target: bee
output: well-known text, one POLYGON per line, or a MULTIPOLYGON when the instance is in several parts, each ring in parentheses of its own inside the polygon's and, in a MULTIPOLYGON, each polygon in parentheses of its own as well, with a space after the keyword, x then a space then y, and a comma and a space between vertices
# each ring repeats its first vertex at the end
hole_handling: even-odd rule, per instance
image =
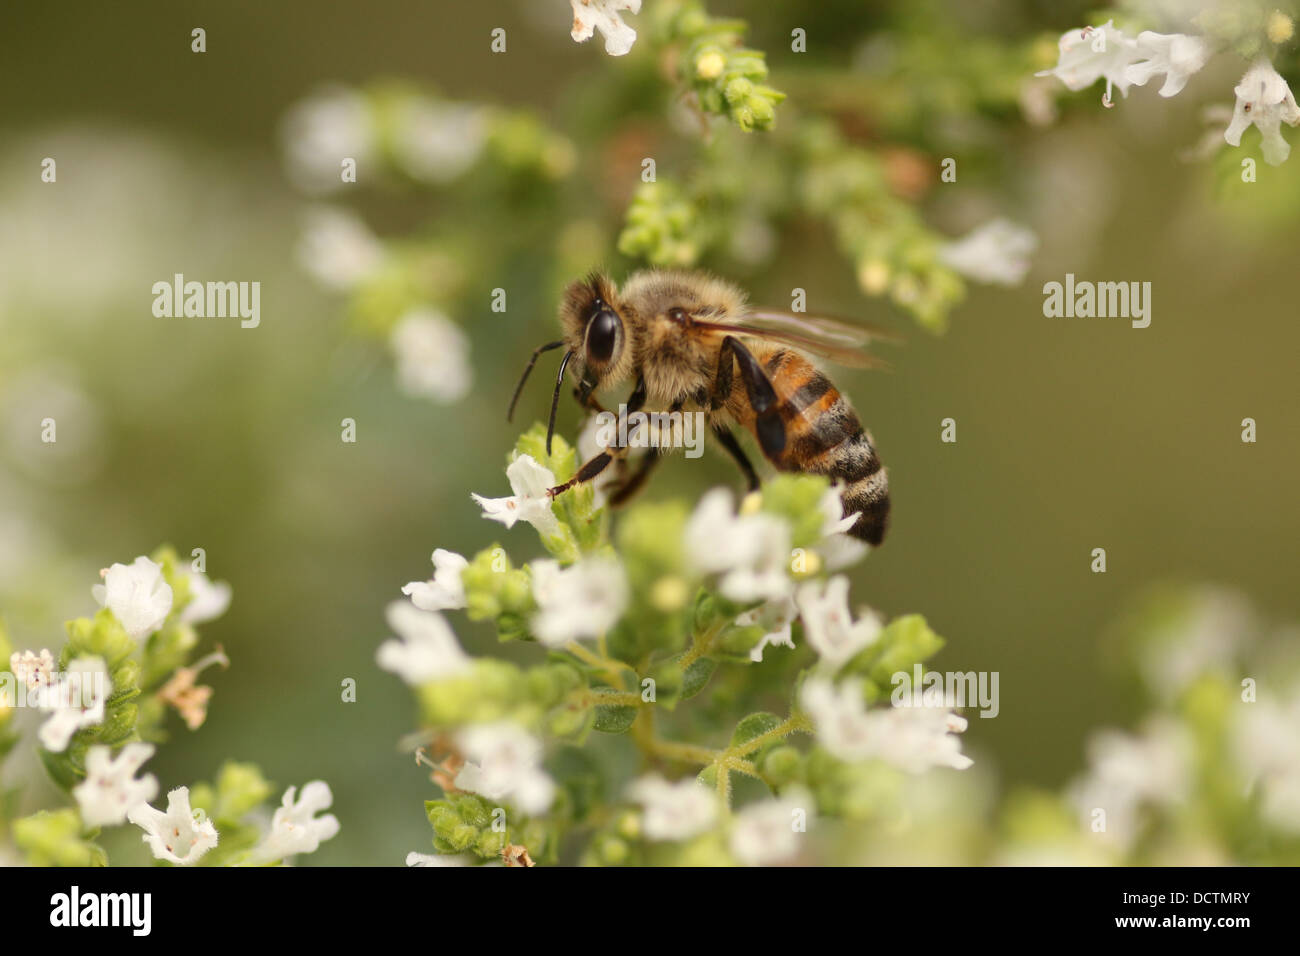
MULTIPOLYGON (((863 350, 873 339, 890 337, 882 331, 825 318, 750 309, 743 292, 732 284, 704 273, 652 270, 633 273, 620 289, 609 277, 597 273, 568 285, 559 311, 564 337, 536 348, 511 398, 508 419, 540 354, 564 347, 550 409, 547 444, 549 454, 560 393, 571 368, 576 378, 575 396, 583 407, 604 411, 594 393, 634 382, 626 412, 703 412, 715 437, 738 465, 751 491, 759 488, 759 477, 731 426, 748 431, 767 460, 779 471, 826 475, 838 486, 844 515, 858 515, 848 533, 873 545, 880 544, 887 530, 890 506, 887 476, 871 438, 845 397, 804 353, 858 368, 884 365, 863 350)), ((625 469, 626 448, 608 448, 582 464, 571 479, 549 490, 552 497, 599 476, 615 459, 625 469)), ((610 504, 619 505, 641 488, 661 455, 651 447, 634 473, 626 474, 611 493, 610 504)))

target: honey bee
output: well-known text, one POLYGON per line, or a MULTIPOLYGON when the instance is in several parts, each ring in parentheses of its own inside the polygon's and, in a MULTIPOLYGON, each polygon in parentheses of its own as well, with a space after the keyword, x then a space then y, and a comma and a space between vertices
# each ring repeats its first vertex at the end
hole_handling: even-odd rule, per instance
MULTIPOLYGON (((890 337, 880 330, 797 314, 752 310, 740 288, 704 273, 652 270, 632 274, 620 290, 608 276, 596 274, 567 286, 560 311, 564 337, 536 348, 512 396, 508 419, 540 354, 565 347, 551 403, 547 442, 549 453, 560 392, 571 367, 576 376, 575 396, 584 408, 603 410, 593 394, 631 381, 635 385, 626 405, 627 412, 703 412, 716 439, 737 463, 751 491, 760 487, 757 473, 730 426, 738 426, 751 434, 765 457, 780 471, 827 475, 838 487, 844 515, 858 514, 848 533, 876 546, 885 538, 890 508, 887 476, 871 438, 846 399, 803 352, 857 368, 883 365, 863 350, 873 339, 890 337)), ((616 459, 624 470, 627 448, 608 448, 582 464, 571 479, 549 490, 552 497, 598 476, 616 459)), ((624 475, 609 497, 612 505, 621 504, 642 486, 661 455, 652 447, 632 473, 624 475)))

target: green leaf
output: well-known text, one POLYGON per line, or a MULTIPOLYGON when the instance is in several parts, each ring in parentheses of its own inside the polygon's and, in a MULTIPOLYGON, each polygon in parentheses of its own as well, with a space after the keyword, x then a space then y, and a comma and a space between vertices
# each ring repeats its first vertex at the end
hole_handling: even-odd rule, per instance
POLYGON ((708 657, 700 657, 691 663, 683 672, 680 699, 685 700, 692 698, 704 689, 717 667, 717 661, 708 657))
POLYGON ((731 738, 730 745, 733 748, 741 746, 773 730, 783 722, 783 718, 769 712, 756 712, 745 717, 738 723, 731 738))
POLYGON ((599 732, 611 734, 621 734, 627 732, 633 724, 637 715, 637 707, 621 705, 605 705, 596 707, 593 729, 599 732))
POLYGON ((55 784, 67 793, 75 786, 79 784, 86 774, 84 768, 73 762, 68 753, 71 749, 71 745, 65 753, 54 753, 43 748, 38 748, 38 754, 47 772, 55 784))
POLYGON ((680 698, 684 681, 684 674, 674 660, 665 660, 651 667, 647 677, 654 681, 654 705, 673 710, 680 698))

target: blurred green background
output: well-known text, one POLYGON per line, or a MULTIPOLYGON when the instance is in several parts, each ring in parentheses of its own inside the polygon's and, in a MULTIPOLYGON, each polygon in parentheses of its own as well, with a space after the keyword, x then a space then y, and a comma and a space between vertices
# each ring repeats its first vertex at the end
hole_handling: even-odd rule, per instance
MULTIPOLYGON (((346 332, 339 300, 318 290, 294 261, 304 204, 284 173, 277 129, 287 109, 323 84, 397 77, 431 85, 448 97, 534 108, 562 128, 556 93, 577 76, 617 70, 595 42, 572 44, 564 0, 517 3, 139 3, 7 7, 0 18, 0 598, 16 647, 57 644, 64 619, 91 613, 98 569, 170 542, 183 554, 205 547, 210 578, 233 583, 232 610, 200 633, 232 656, 232 670, 206 675, 217 690, 207 724, 193 736, 179 729, 151 766, 165 788, 212 776, 222 758, 256 761, 280 788, 320 777, 332 784, 343 831, 309 862, 393 864, 429 844, 421 802, 432 788, 397 743, 415 719, 410 694, 373 662, 385 629, 382 610, 405 582, 427 576, 435 546, 470 553, 498 539, 521 559, 539 551, 529 531, 484 523, 468 492, 505 495, 504 457, 519 429, 503 421, 510 387, 532 347, 553 335, 555 303, 536 293, 513 295, 505 315, 489 311, 489 291, 512 276, 471 276, 483 307, 453 316, 470 336, 476 383, 464 403, 446 408, 401 396, 381 349, 346 332), (154 318, 151 285, 179 271, 193 278, 262 282, 262 327, 244 331, 232 320, 154 318), (491 57, 488 32, 506 26, 510 52, 491 57), (39 443, 39 420, 57 415, 58 445, 39 443), (58 184, 39 182, 42 157, 58 158, 58 184), (191 27, 207 29, 208 53, 190 53, 191 27), (357 420, 357 444, 339 441, 342 418, 357 420), (358 702, 341 702, 340 681, 358 680, 358 702)), ((1104 634, 1131 599, 1162 580, 1212 581, 1240 589, 1271 619, 1300 617, 1295 366, 1300 334, 1294 319, 1295 165, 1261 169, 1256 195, 1214 193, 1206 167, 1180 162, 1176 153, 1201 135, 1196 110, 1137 93, 1110 112, 1095 108, 1090 104, 1051 129, 1013 128, 1014 170, 998 205, 1034 225, 1043 243, 1027 282, 1014 291, 974 288, 943 338, 927 335, 883 302, 864 299, 827 235, 803 232, 750 287, 756 301, 786 306, 791 287, 806 287, 815 306, 895 326, 909 341, 888 353, 891 373, 838 372, 890 467, 895 512, 890 541, 857 569, 853 595, 890 614, 920 610, 949 642, 935 667, 1000 671, 1001 718, 972 721, 964 747, 1008 783, 1060 784, 1079 769, 1089 729, 1129 723, 1140 711, 1113 680, 1104 634), (1118 320, 1044 319, 1041 285, 1069 271, 1082 278, 1152 282, 1153 324, 1139 331, 1118 320), (1092 548, 1107 548, 1108 573, 1089 572, 1092 548), (939 442, 942 418, 957 419, 958 443, 939 442), (1257 419, 1259 443, 1240 442, 1240 421, 1257 419)), ((830 65, 848 61, 852 45, 834 27, 854 4, 714 3, 709 9, 746 15, 781 87, 791 25, 804 25, 830 65)), ((958 16, 1006 30, 1058 32, 1084 16, 1073 4, 963 4, 958 16)), ((664 466, 647 495, 691 494, 735 477, 728 460, 713 454, 664 466)), ((366 217, 378 233, 439 214, 434 199, 385 197, 366 217)), ((521 403, 521 423, 544 416, 549 390, 536 380, 521 403)), ((471 650, 486 649, 488 636, 458 620, 457 629, 471 650)), ((560 425, 572 437, 579 417, 566 399, 560 425)))

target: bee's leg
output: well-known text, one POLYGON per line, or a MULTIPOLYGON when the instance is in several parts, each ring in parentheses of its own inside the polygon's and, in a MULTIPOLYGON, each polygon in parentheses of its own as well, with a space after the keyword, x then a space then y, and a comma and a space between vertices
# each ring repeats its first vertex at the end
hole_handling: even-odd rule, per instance
POLYGON ((594 457, 581 466, 572 478, 565 482, 549 489, 547 493, 549 497, 554 498, 575 485, 589 481, 597 477, 615 458, 608 450, 594 457))
POLYGON ((739 366, 741 379, 745 387, 749 403, 756 416, 754 430, 762 452, 771 460, 776 461, 784 450, 786 443, 785 427, 780 417, 776 393, 763 367, 743 343, 735 336, 726 336, 722 342, 718 369, 714 384, 711 406, 715 411, 722 406, 730 395, 732 385, 733 361, 739 366))
MULTIPOLYGON (((554 498, 575 485, 589 481, 598 476, 616 457, 620 458, 626 456, 626 448, 617 448, 602 452, 583 464, 571 479, 548 490, 548 496, 554 498)), ((639 410, 643 406, 647 396, 647 391, 644 379, 639 379, 637 385, 627 403, 628 413, 639 410)), ((639 427, 639 421, 632 428, 639 427)))
POLYGON ((624 504, 644 486, 655 466, 662 457, 660 449, 651 448, 641 460, 636 471, 622 481, 610 491, 609 504, 613 507, 618 507, 624 504))
POLYGON ((760 484, 758 475, 743 448, 727 426, 722 424, 716 424, 711 428, 719 442, 732 458, 740 469, 747 483, 747 490, 751 492, 759 490, 760 484))

